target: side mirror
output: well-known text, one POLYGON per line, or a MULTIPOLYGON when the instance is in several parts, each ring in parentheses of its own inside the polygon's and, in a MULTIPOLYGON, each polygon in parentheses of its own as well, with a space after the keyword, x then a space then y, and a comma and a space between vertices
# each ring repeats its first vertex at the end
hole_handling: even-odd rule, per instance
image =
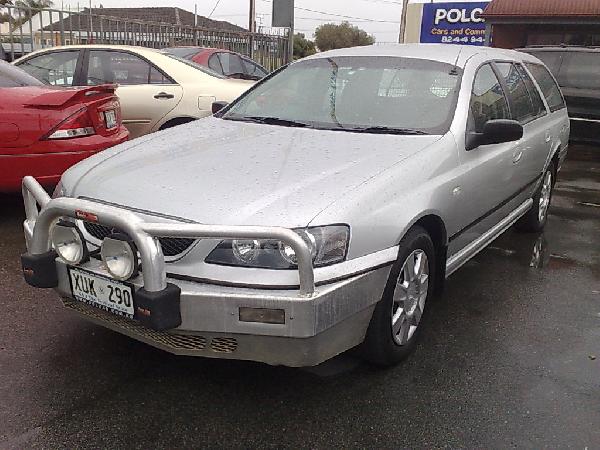
POLYGON ((228 102, 222 101, 217 101, 212 103, 212 113, 215 114, 220 111, 227 106, 228 106, 228 102))
POLYGON ((482 133, 468 132, 466 138, 466 150, 470 151, 483 145, 497 144, 518 141, 523 137, 524 130, 522 125, 518 122, 514 120, 499 119, 497 120, 491 120, 485 123, 482 133))

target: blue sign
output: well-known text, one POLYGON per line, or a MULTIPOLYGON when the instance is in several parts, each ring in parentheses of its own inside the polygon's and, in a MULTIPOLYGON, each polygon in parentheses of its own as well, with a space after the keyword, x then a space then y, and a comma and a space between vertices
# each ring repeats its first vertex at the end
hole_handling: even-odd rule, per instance
POLYGON ((423 16, 421 30, 421 43, 441 43, 471 45, 484 45, 485 41, 485 22, 481 15, 490 1, 480 2, 465 2, 429 3, 423 5, 423 16))

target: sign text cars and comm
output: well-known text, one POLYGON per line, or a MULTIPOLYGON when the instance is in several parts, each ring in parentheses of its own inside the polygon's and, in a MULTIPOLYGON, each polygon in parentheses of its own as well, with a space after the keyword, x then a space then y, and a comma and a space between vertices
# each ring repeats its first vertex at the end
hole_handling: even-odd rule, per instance
POLYGON ((481 15, 485 9, 489 2, 484 2, 463 2, 431 3, 423 5, 423 17, 421 29, 421 43, 441 43, 475 45, 485 45, 485 22, 481 15))

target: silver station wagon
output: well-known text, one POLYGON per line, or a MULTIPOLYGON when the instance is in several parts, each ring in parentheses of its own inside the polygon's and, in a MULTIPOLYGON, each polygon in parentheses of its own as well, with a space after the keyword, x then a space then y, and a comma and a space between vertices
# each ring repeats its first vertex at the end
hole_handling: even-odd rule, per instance
POLYGON ((540 232, 546 223, 555 178, 567 151, 570 128, 563 96, 549 70, 534 56, 499 49, 438 45, 394 45, 344 49, 319 54, 281 68, 229 105, 216 103, 214 116, 125 143, 87 159, 66 172, 51 199, 31 176, 24 179, 23 188, 27 217, 24 225, 28 249, 21 259, 25 278, 31 286, 56 289, 66 307, 99 324, 175 354, 262 361, 274 365, 313 366, 358 345, 365 358, 379 365, 394 365, 413 350, 426 318, 427 304, 443 289, 444 280, 514 224, 523 231, 540 232))

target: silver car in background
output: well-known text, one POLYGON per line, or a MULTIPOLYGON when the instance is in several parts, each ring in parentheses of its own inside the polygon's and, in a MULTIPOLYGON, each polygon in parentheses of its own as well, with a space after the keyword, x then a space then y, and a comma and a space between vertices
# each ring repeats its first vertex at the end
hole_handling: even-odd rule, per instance
POLYGON ((289 65, 268 77, 215 116, 123 144, 88 159, 67 171, 51 200, 32 177, 24 179, 28 252, 21 257, 25 279, 35 287, 56 289, 66 306, 92 321, 175 354, 254 360, 292 366, 313 366, 358 345, 366 359, 381 365, 395 365, 414 349, 431 298, 443 289, 444 280, 515 223, 520 230, 538 232, 546 223, 553 185, 567 150, 569 123, 562 94, 551 74, 536 57, 506 50, 442 45, 395 45, 344 49, 319 54, 289 65))

